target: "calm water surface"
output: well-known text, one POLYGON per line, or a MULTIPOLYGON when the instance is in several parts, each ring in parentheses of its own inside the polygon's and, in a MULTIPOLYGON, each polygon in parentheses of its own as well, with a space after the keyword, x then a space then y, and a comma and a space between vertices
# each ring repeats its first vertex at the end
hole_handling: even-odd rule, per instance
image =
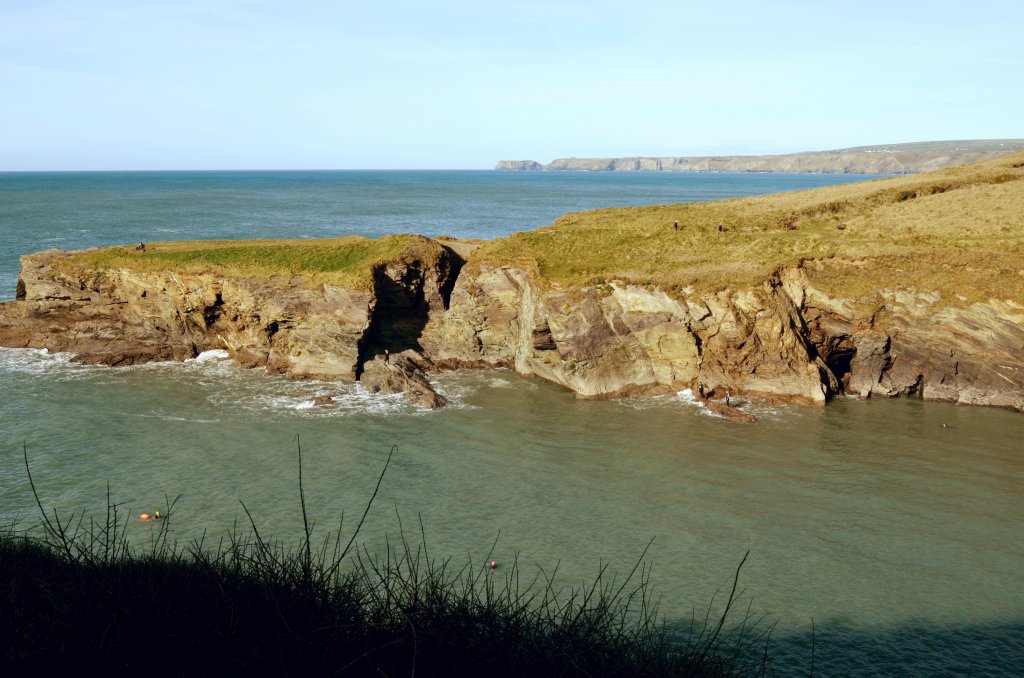
MULTIPOLYGON (((362 537, 371 551, 421 517, 432 553, 483 559, 497 538, 496 560, 553 569, 566 586, 592 579, 602 563, 626 573, 651 539, 652 584, 667 618, 682 619, 703 611, 750 550, 741 578, 745 601, 777 623, 772 648, 781 675, 803 672, 809 667, 811 622, 817 630, 815 667, 821 675, 1008 675, 1024 664, 1024 417, 1010 412, 912 401, 837 401, 825 409, 751 407, 761 422, 739 427, 709 416, 686 397, 602 402, 577 401, 564 390, 505 371, 449 373, 439 376, 439 386, 456 404, 433 414, 406 407, 399 398, 366 395, 357 386, 293 381, 235 369, 216 351, 182 365, 159 364, 120 370, 80 366, 44 352, 0 349, 0 522, 35 520, 21 455, 25 443, 46 505, 101 514, 107 485, 136 512, 160 508, 166 495, 181 495, 173 525, 178 539, 223 535, 242 514, 240 499, 254 512, 262 532, 290 539, 300 529, 294 436, 301 435, 308 505, 321 533, 336 526, 343 511, 353 525, 393 444, 398 448, 362 537), (312 407, 314 395, 334 394, 334 407, 312 407)), ((105 175, 0 175, 0 283, 13 293, 17 256, 36 249, 189 237, 311 236, 408 231, 489 237, 545 224, 568 209, 691 199, 789 189, 785 175, 551 175, 411 172, 407 173, 289 173, 282 178, 249 173, 105 175)), ((149 528, 133 521, 132 536, 143 542, 149 528)))

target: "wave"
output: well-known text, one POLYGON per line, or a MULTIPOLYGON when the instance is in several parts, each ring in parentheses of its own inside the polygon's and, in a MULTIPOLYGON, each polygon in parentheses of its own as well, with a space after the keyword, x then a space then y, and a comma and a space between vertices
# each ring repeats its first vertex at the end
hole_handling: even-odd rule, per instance
MULTIPOLYGON (((0 348, 0 374, 20 375, 39 378, 35 383, 44 387, 48 381, 57 389, 60 382, 86 380, 97 389, 130 387, 138 390, 140 400, 152 396, 167 402, 166 409, 158 408, 133 415, 179 421, 214 424, 222 419, 190 413, 195 404, 232 414, 250 413, 310 417, 337 417, 363 414, 378 415, 421 415, 433 412, 407 403, 401 394, 370 394, 359 383, 316 380, 293 380, 281 375, 270 375, 260 369, 241 369, 224 349, 209 350, 185 361, 164 361, 114 368, 74 363, 74 353, 52 353, 45 349, 16 349, 0 348)), ((463 408, 466 396, 475 391, 474 386, 442 378, 432 383, 438 392, 449 400, 451 409, 463 408)))
POLYGON ((63 373, 89 371, 91 367, 71 362, 75 354, 64 352, 51 352, 46 349, 24 348, 0 348, 0 372, 5 372, 35 375, 52 375, 63 373))

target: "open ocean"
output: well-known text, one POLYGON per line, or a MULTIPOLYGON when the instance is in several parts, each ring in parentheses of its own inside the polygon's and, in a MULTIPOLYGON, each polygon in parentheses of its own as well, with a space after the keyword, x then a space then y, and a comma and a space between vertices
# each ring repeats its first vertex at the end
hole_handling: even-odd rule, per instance
MULTIPOLYGON (((234 368, 220 351, 180 364, 155 364, 118 370, 72 364, 67 355, 0 348, 0 524, 32 525, 37 519, 21 456, 25 445, 44 505, 102 516, 108 482, 114 499, 135 513, 162 508, 166 496, 182 495, 174 514, 173 535, 183 542, 204 534, 214 541, 244 519, 239 500, 251 509, 262 533, 293 541, 301 528, 294 438, 301 435, 307 505, 320 533, 361 512, 391 446, 398 449, 360 539, 371 551, 421 519, 432 555, 484 561, 496 539, 495 560, 553 570, 565 586, 591 581, 603 564, 625 575, 653 537, 647 557, 662 616, 682 623, 719 605, 745 552, 751 551, 740 577, 744 605, 776 625, 769 649, 777 675, 806 675, 811 661, 811 626, 815 627, 815 671, 820 675, 1019 676, 1024 659, 1024 419, 1013 412, 917 401, 837 400, 824 409, 753 405, 759 424, 739 427, 709 415, 685 393, 651 400, 583 401, 550 384, 502 370, 438 374, 438 387, 455 405, 434 413, 411 408, 394 396, 369 396, 356 385, 295 381, 234 368), (338 407, 314 408, 312 398, 333 393, 338 407)), ((20 255, 42 249, 205 238, 373 236, 399 232, 489 238, 546 225, 567 211, 752 195, 867 179, 848 175, 416 171, 0 173, 0 299, 13 299, 20 255)), ((128 530, 140 546, 150 536, 146 525, 133 520, 128 530)))

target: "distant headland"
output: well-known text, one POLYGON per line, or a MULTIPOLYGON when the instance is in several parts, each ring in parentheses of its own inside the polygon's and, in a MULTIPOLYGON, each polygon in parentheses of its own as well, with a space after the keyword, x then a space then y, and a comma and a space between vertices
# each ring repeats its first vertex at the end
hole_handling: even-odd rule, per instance
POLYGON ((934 141, 857 147, 834 150, 777 155, 597 158, 559 158, 545 165, 532 160, 501 160, 494 169, 508 171, 627 171, 698 172, 775 172, 873 174, 914 174, 992 159, 1011 152, 1024 150, 1024 139, 934 141))

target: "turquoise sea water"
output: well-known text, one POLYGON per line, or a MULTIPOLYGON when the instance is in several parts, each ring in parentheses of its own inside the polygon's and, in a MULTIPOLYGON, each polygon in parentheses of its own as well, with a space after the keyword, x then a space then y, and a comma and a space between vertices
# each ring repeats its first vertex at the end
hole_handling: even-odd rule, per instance
MULTIPOLYGON (((235 368, 217 351, 183 364, 158 364, 120 370, 74 365, 63 355, 0 348, 0 522, 30 523, 35 517, 21 457, 26 444, 45 504, 100 515, 107 487, 135 513, 160 508, 166 495, 181 494, 173 524, 178 539, 222 535, 243 515, 239 499, 254 512, 262 532, 290 539, 300 530, 294 436, 301 435, 308 506, 320 531, 356 521, 391 446, 398 448, 362 537, 370 550, 421 519, 433 554, 484 559, 496 538, 495 559, 557 572, 566 586, 592 579, 602 563, 626 573, 650 540, 651 583, 669 620, 703 613, 749 549, 740 582, 752 610, 776 623, 771 649, 779 675, 804 675, 809 668, 811 623, 816 627, 815 668, 819 675, 1011 675, 1024 664, 1024 418, 1012 412, 913 401, 836 401, 824 410, 751 405, 761 422, 739 427, 708 415, 685 394, 652 400, 578 401, 562 389, 506 371, 446 373, 436 379, 455 407, 430 413, 407 407, 397 398, 367 395, 354 385, 293 381, 235 368), (333 394, 335 407, 313 407, 317 394, 333 394)), ((806 175, 517 174, 489 172, 192 173, 0 174, 0 298, 13 298, 18 255, 39 249, 186 238, 291 237, 408 232, 488 238, 545 225, 567 210, 753 194, 861 178, 806 175)), ((130 533, 143 544, 149 527, 132 521, 130 533)))
POLYGON ((769 193, 865 179, 859 175, 761 174, 558 173, 469 171, 303 171, 279 172, 108 172, 0 173, 0 300, 13 298, 19 255, 51 247, 69 249, 132 242, 188 239, 328 237, 356 234, 372 237, 392 233, 492 238, 547 225, 565 212, 602 207, 682 202, 769 193))

